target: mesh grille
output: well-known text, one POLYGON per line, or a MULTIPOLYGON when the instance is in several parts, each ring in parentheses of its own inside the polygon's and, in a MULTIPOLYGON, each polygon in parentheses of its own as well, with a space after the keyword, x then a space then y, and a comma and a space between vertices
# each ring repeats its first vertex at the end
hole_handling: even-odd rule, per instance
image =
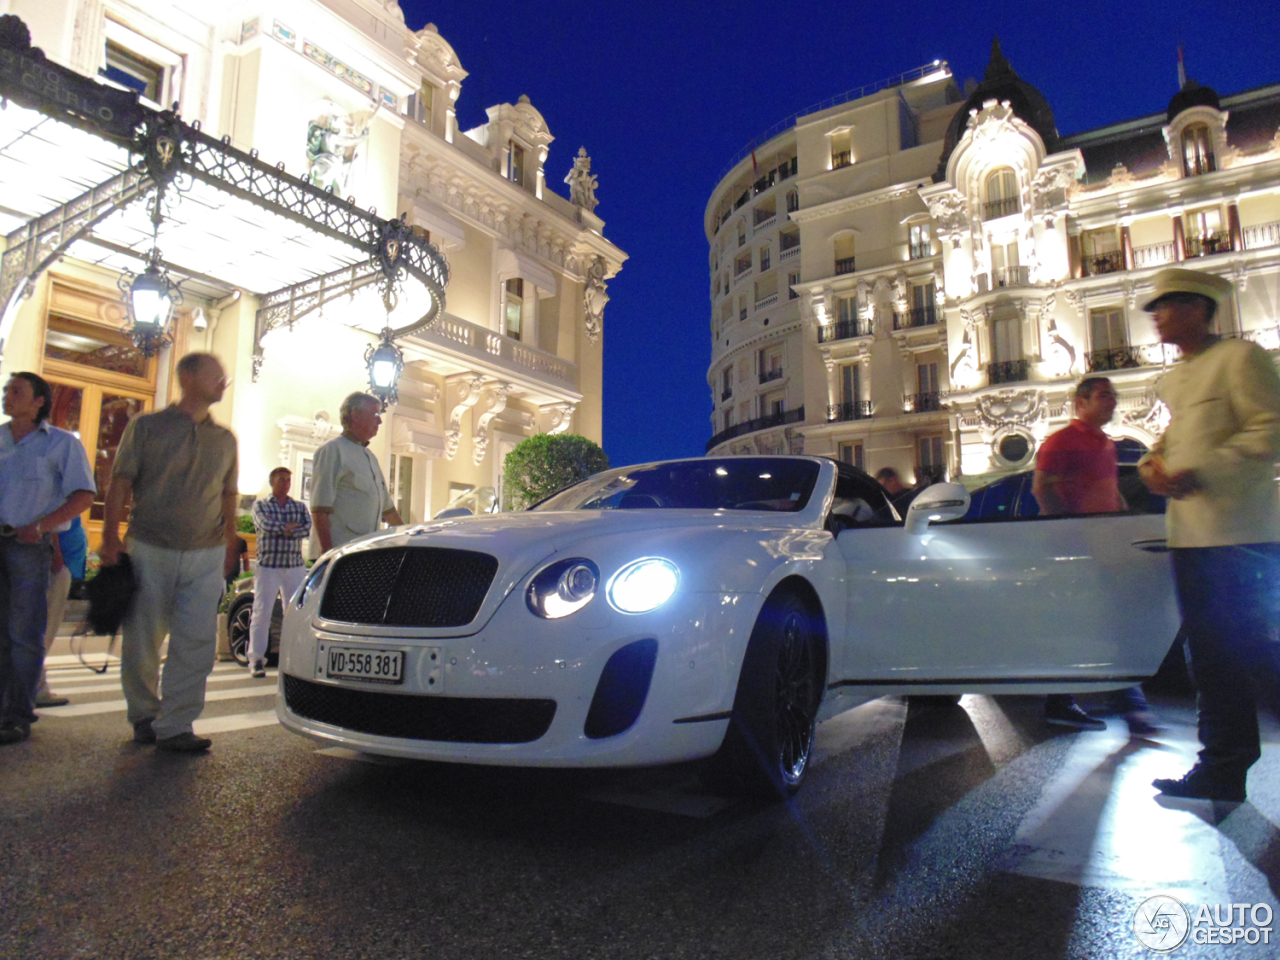
POLYGON ((454 627, 470 623, 479 611, 499 565, 496 558, 483 553, 441 548, 403 547, 355 553, 338 561, 328 583, 320 614, 323 618, 348 623, 416 627, 454 627))
POLYGON ((309 682, 286 674, 283 679, 286 705, 295 715, 355 732, 406 739, 470 743, 527 743, 538 739, 546 733, 555 715, 555 700, 532 699, 458 698, 387 693, 337 687, 309 682))

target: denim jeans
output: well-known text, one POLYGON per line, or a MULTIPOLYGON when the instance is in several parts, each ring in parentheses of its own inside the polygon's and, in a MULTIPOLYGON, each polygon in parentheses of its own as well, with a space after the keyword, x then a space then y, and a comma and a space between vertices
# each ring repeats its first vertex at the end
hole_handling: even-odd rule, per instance
POLYGON ((34 697, 44 663, 44 638, 47 616, 47 590, 52 553, 51 545, 47 536, 35 544, 20 543, 14 536, 0 537, 0 722, 32 723, 37 719, 34 709, 34 697))
POLYGON ((206 683, 215 661, 217 608, 223 593, 224 546, 185 551, 161 548, 134 540, 128 544, 138 586, 129 615, 123 625, 121 652, 122 685, 128 707, 127 718, 130 723, 152 718, 156 737, 165 738, 188 732, 204 708, 206 683), (170 643, 160 679, 160 649, 167 632, 170 643))
POLYGON ((1265 543, 1233 546, 1171 549, 1171 553, 1191 676, 1196 687, 1201 765, 1210 775, 1243 784, 1248 768, 1261 757, 1257 710, 1258 700, 1273 701, 1280 683, 1280 647, 1275 636, 1280 544, 1265 543))

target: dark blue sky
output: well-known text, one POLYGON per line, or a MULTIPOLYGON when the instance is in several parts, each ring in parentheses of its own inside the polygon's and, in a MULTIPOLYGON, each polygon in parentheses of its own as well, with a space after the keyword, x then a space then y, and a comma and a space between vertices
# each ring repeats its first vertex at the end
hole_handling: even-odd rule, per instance
POLYGON ((702 231, 702 213, 721 170, 747 140, 803 107, 939 58, 948 61, 959 82, 984 72, 994 31, 1016 71, 1046 94, 1062 135, 1164 110, 1176 89, 1176 48, 1184 44, 1188 75, 1224 95, 1280 81, 1280 4, 1272 0, 1138 0, 1015 5, 1005 2, 923 3, 717 2, 646 0, 520 4, 482 0, 446 4, 401 0, 410 27, 434 22, 469 72, 458 106, 462 129, 482 124, 486 106, 528 95, 556 136, 547 165, 547 179, 558 191, 579 145, 591 154, 607 236, 632 258, 610 285, 605 322, 604 447, 614 465, 702 453, 710 436, 708 250, 702 231))

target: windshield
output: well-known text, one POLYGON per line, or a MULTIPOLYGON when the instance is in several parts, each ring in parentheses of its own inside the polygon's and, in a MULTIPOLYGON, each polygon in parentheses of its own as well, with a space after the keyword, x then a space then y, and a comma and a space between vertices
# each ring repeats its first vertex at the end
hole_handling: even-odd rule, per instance
POLYGON ((821 469, 816 462, 795 459, 733 457, 671 462, 617 469, 598 474, 551 497, 531 509, 539 511, 640 509, 649 508, 794 512, 805 508, 821 469))

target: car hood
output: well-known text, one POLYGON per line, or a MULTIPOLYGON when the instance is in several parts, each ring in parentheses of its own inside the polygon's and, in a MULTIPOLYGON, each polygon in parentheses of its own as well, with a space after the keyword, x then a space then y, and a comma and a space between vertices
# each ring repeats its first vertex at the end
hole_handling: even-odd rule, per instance
POLYGON ((695 591, 758 592, 771 569, 788 560, 818 560, 830 535, 824 531, 787 524, 792 515, 754 512, 649 509, 628 511, 540 511, 438 520, 369 535, 344 547, 342 553, 402 546, 426 546, 483 552, 498 558, 500 568, 475 620, 464 632, 480 630, 510 592, 553 557, 584 556, 596 562, 606 582, 621 566, 636 559, 656 555, 671 559, 680 567, 683 588, 695 591))

